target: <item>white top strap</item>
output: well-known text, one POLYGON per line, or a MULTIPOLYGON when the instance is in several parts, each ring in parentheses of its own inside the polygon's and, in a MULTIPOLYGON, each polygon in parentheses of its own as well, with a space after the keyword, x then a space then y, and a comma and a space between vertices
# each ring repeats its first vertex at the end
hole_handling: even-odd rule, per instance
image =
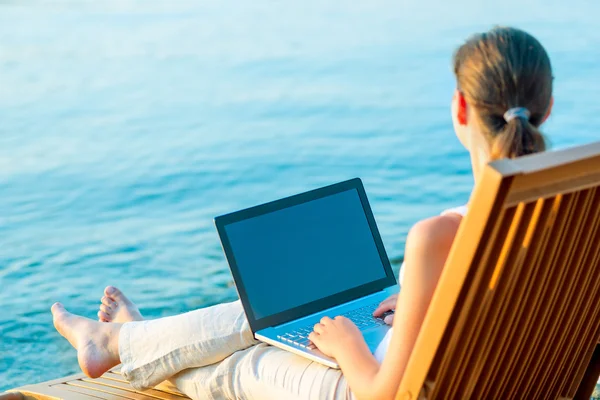
POLYGON ((462 205, 464 206, 461 206, 449 209, 442 212, 441 215, 445 215, 453 213, 458 214, 464 217, 466 215, 467 211, 467 205, 462 205))

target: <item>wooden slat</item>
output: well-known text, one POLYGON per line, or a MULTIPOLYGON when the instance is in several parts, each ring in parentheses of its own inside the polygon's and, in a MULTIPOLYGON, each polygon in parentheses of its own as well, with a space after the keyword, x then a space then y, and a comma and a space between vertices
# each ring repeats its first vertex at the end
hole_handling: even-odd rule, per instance
MULTIPOLYGON (((546 267, 541 269, 548 275, 542 281, 546 284, 538 294, 539 299, 536 303, 538 306, 534 317, 528 345, 523 348, 523 358, 519 360, 517 365, 521 366, 520 371, 532 371, 537 364, 540 358, 540 354, 544 349, 544 340, 547 340, 544 329, 552 323, 553 305, 549 298, 549 294, 556 292, 559 288, 561 280, 566 272, 565 269, 547 267, 554 264, 561 254, 562 245, 568 235, 570 224, 570 219, 574 209, 576 197, 572 194, 563 196, 559 210, 560 214, 556 219, 553 228, 553 236, 549 248, 549 252, 545 254, 539 264, 546 267)), ((522 372, 519 372, 516 377, 514 388, 518 390, 523 395, 527 387, 532 381, 530 375, 524 376, 522 372)))
MULTIPOLYGON (((492 380, 491 375, 488 381, 484 380, 481 381, 482 389, 481 389, 484 396, 488 398, 492 397, 494 392, 499 389, 496 385, 496 382, 492 380)), ((564 203, 564 206, 567 210, 572 209, 572 205, 570 201, 571 199, 568 197, 564 203)), ((488 366, 493 369, 496 366, 492 365, 488 366)), ((558 222, 563 222, 562 220, 558 222)), ((567 218, 564 219, 567 220, 567 218)), ((560 236, 557 237, 560 238, 560 236)))
MULTIPOLYGON (((526 294, 532 282, 531 275, 535 269, 532 268, 520 268, 522 274, 513 274, 510 293, 501 294, 497 292, 496 296, 504 296, 506 305, 503 316, 494 321, 489 321, 496 331, 495 337, 500 343, 500 347, 493 347, 496 342, 489 339, 486 343, 487 353, 492 352, 489 358, 480 358, 480 370, 472 383, 474 396, 478 396, 493 389, 497 391, 501 390, 503 377, 508 373, 508 364, 515 355, 515 351, 519 344, 514 342, 515 336, 521 333, 516 322, 525 311, 524 303, 522 299, 526 294), (494 386, 485 385, 493 381, 496 382, 494 386), (500 372, 504 374, 496 378, 500 372), (497 339, 502 335, 504 339, 497 339)), ((514 253, 512 264, 518 266, 531 264, 530 247, 537 248, 542 242, 533 240, 544 233, 546 219, 552 208, 552 203, 541 200, 529 206, 533 208, 528 224, 523 225, 524 232, 521 240, 515 243, 514 253)))
POLYGON ((108 372, 103 375, 103 378, 114 380, 118 382, 127 383, 128 383, 126 379, 120 374, 117 374, 113 372, 108 372))
MULTIPOLYGON (((532 218, 538 219, 542 204, 536 209, 531 210, 531 218, 523 219, 518 228, 519 233, 518 240, 513 241, 510 248, 506 250, 510 255, 506 268, 505 276, 495 295, 497 299, 495 306, 497 310, 494 319, 489 319, 488 324, 494 329, 494 333, 485 344, 490 355, 481 361, 482 367, 485 365, 484 375, 489 375, 489 379, 496 382, 501 380, 502 373, 507 373, 502 368, 502 358, 512 330, 510 329, 516 314, 513 310, 516 306, 515 301, 520 300, 515 295, 522 283, 522 278, 518 272, 523 271, 521 267, 525 260, 526 251, 524 250, 523 243, 530 240, 533 233, 530 228, 536 228, 531 223, 532 218)), ((491 390, 493 394, 502 388, 497 384, 490 387, 481 387, 481 391, 491 390)), ((485 382, 485 378, 473 377, 474 380, 485 382)), ((474 396, 480 396, 477 392, 474 396)), ((535 207, 532 203, 530 207, 535 207)))
POLYGON ((563 334, 559 345, 562 351, 561 355, 557 353, 551 357, 557 373, 552 374, 547 371, 543 385, 550 387, 551 392, 562 393, 572 372, 572 366, 575 362, 575 351, 576 343, 580 343, 583 339, 583 325, 581 319, 585 314, 585 304, 589 303, 589 298, 593 293, 592 289, 594 282, 594 278, 598 273, 583 262, 586 257, 590 252, 592 246, 599 246, 595 242, 596 222, 600 212, 600 208, 592 208, 597 199, 597 189, 592 189, 585 194, 588 201, 581 213, 585 215, 580 226, 579 239, 571 261, 572 271, 575 275, 576 283, 570 299, 571 306, 563 324, 563 329, 573 333, 568 337, 563 334))
POLYGON ((53 388, 72 393, 79 399, 90 399, 113 400, 124 400, 123 398, 117 397, 108 397, 96 391, 72 386, 67 383, 63 383, 58 385, 53 386, 53 388))
POLYGON ((98 393, 104 396, 114 397, 119 399, 140 400, 148 400, 148 396, 144 394, 138 393, 134 391, 130 391, 121 389, 114 387, 99 384, 98 381, 89 382, 89 381, 80 380, 80 381, 69 382, 68 384, 79 389, 84 389, 98 393))
POLYGON ((526 323, 530 320, 529 314, 532 308, 530 304, 536 300, 536 287, 541 283, 538 279, 539 269, 535 267, 539 265, 542 251, 544 252, 548 243, 550 234, 549 229, 558 206, 556 199, 545 201, 541 198, 536 204, 536 208, 522 245, 523 259, 523 274, 519 279, 521 283, 518 288, 517 293, 511 296, 513 312, 512 318, 505 328, 509 330, 508 337, 504 343, 502 350, 498 351, 501 360, 495 364, 491 363, 487 367, 488 369, 478 379, 476 392, 486 396, 494 387, 489 385, 492 381, 491 377, 502 371, 503 373, 495 384, 498 392, 503 392, 507 387, 508 379, 515 367, 515 363, 526 341, 521 340, 522 336, 526 329, 526 323))
MULTIPOLYGON (((574 352, 576 359, 568 376, 571 381, 568 388, 562 391, 568 396, 573 397, 577 393, 583 378, 588 373, 587 369, 589 365, 589 362, 600 339, 600 309, 597 305, 590 314, 592 318, 584 318, 583 321, 590 321, 589 327, 585 331, 581 341, 581 350, 574 352)), ((595 285, 598 295, 590 300, 596 301, 596 305, 600 303, 600 285, 595 285)), ((595 377, 597 382, 600 376, 595 377)), ((600 276, 596 278, 600 282, 600 276)))
MULTIPOLYGON (((167 381, 160 384, 153 389, 155 390, 176 396, 178 396, 180 400, 189 398, 184 394, 177 390, 173 385, 167 381)), ((102 375, 102 378, 112 380, 130 385, 127 381, 123 376, 118 369, 114 369, 102 375)))
POLYGON ((27 385, 16 389, 14 390, 21 389, 26 389, 38 386, 38 385, 42 385, 46 387, 50 387, 58 384, 63 383, 81 378, 81 377, 85 375, 81 374, 76 374, 70 375, 56 379, 51 380, 47 381, 37 384, 27 385))
MULTIPOLYGON (((541 221, 537 224, 542 226, 542 230, 544 234, 545 239, 537 251, 539 253, 543 253, 551 235, 550 227, 551 227, 557 215, 561 205, 562 195, 551 202, 546 200, 545 204, 549 210, 542 211, 542 216, 539 217, 541 221), (543 221, 546 221, 545 225, 541 225, 543 221), (545 216, 548 211, 549 215, 545 216)), ((478 382, 477 393, 483 393, 483 396, 487 396, 487 392, 491 389, 494 382, 492 382, 490 376, 494 371, 488 371, 478 382)), ((531 288, 528 287, 527 293, 533 296, 534 299, 538 297, 533 294, 544 286, 543 275, 541 279, 538 275, 538 284, 531 288)), ((516 355, 519 356, 523 354, 518 344, 514 350, 516 355)), ((531 327, 526 325, 521 327, 524 331, 528 331, 531 327)), ((530 322, 530 320, 526 315, 523 318, 525 322, 530 322)), ((524 307, 526 312, 531 310, 534 307, 524 307)), ((497 368, 493 365, 487 365, 490 369, 497 368)), ((511 370, 510 366, 507 366, 507 373, 511 370)))
POLYGON ((45 383, 30 385, 15 389, 25 395, 36 399, 59 400, 72 400, 93 399, 97 399, 98 397, 86 395, 84 394, 78 394, 72 391, 66 390, 60 386, 62 382, 51 381, 45 383), (48 385, 50 382, 52 386, 48 385))
POLYGON ((502 251, 489 283, 485 301, 496 305, 481 317, 483 330, 476 334, 476 350, 472 355, 471 359, 467 362, 468 372, 462 380, 460 398, 472 397, 477 381, 476 377, 483 373, 484 368, 491 373, 494 361, 492 361, 498 353, 490 344, 496 341, 497 336, 507 332, 503 325, 505 310, 510 300, 510 295, 516 284, 516 279, 512 273, 513 265, 522 258, 520 248, 526 234, 527 221, 531 219, 535 205, 519 204, 517 211, 517 217, 513 219, 509 233, 504 243, 502 251))
MULTIPOLYGON (((538 268, 535 278, 536 282, 529 292, 530 299, 526 308, 527 312, 524 316, 520 326, 524 336, 528 338, 528 342, 523 340, 518 346, 515 360, 507 368, 507 380, 512 383, 511 387, 508 391, 506 398, 513 398, 516 394, 523 377, 522 371, 529 367, 531 361, 535 362, 533 356, 535 348, 533 344, 538 343, 539 338, 542 333, 539 327, 543 320, 543 310, 548 306, 543 301, 542 293, 547 290, 548 286, 554 282, 557 271, 547 268, 538 268)), ((563 232, 568 215, 568 210, 570 206, 570 198, 565 199, 560 195, 553 199, 552 210, 546 224, 546 244, 543 250, 540 250, 539 259, 532 267, 549 265, 556 255, 557 248, 562 238, 563 232)), ((490 386, 491 382, 482 382, 482 384, 490 386)))
MULTIPOLYGON (((594 321, 597 312, 600 307, 600 302, 594 301, 595 294, 600 294, 600 244, 600 212, 600 186, 596 190, 596 198, 591 208, 596 210, 596 215, 591 224, 592 225, 590 246, 582 261, 592 275, 589 279, 594 284, 590 290, 591 299, 584 299, 584 304, 582 318, 586 318, 589 321, 594 321), (594 253, 594 246, 598 247, 594 253)), ((592 350, 586 351, 584 349, 592 347, 592 344, 585 346, 586 340, 593 332, 592 324, 584 325, 582 324, 581 329, 583 333, 584 340, 575 343, 574 356, 576 360, 579 359, 579 363, 575 362, 569 374, 570 376, 574 374, 575 378, 570 384, 570 388, 567 393, 575 394, 578 384, 576 376, 583 377, 583 372, 581 368, 584 363, 582 359, 585 354, 589 354, 592 350)), ((600 342, 600 335, 597 340, 600 342)))
POLYGON ((574 200, 574 205, 567 228, 567 233, 563 238, 558 256, 554 264, 554 268, 560 271, 557 284, 553 286, 553 290, 549 294, 547 300, 550 304, 547 323, 541 327, 544 333, 541 338, 541 344, 539 356, 544 363, 538 361, 535 366, 530 372, 528 378, 530 383, 523 393, 524 397, 536 395, 539 390, 546 394, 548 388, 543 388, 538 384, 543 380, 545 372, 548 368, 548 363, 552 352, 556 352, 563 330, 561 321, 567 311, 568 301, 568 296, 574 288, 574 278, 569 264, 578 240, 580 231, 579 226, 584 215, 579 212, 585 201, 584 197, 580 192, 572 193, 574 200))
MULTIPOLYGON (((586 293, 582 284, 583 267, 580 261, 589 240, 589 235, 583 235, 589 215, 591 205, 593 198, 593 192, 585 191, 580 193, 582 200, 577 210, 578 216, 575 231, 573 235, 573 248, 562 268, 569 269, 568 282, 561 290, 560 299, 563 308, 557 311, 556 317, 559 322, 555 328, 556 335, 553 343, 555 350, 547 353, 546 361, 538 382, 539 386, 543 388, 542 395, 559 394, 559 389, 551 381, 558 377, 565 378, 561 365, 561 359, 568 358, 569 354, 565 352, 565 344, 567 340, 577 340, 574 334, 565 337, 564 332, 573 331, 573 317, 579 315, 577 299, 586 293)), ((582 321, 575 321, 579 325, 582 321)))
POLYGON ((519 192, 512 192, 507 201, 507 207, 522 202, 528 202, 537 200, 539 198, 551 198, 558 194, 565 194, 572 193, 588 189, 593 189, 600 178, 600 172, 592 175, 586 175, 574 178, 567 181, 557 182, 546 186, 542 188, 533 188, 519 192))
MULTIPOLYGON (((125 383, 114 380, 101 377, 102 378, 93 379, 85 378, 81 380, 88 383, 92 383, 100 387, 100 386, 122 390, 124 390, 133 393, 139 393, 128 384, 130 383, 125 383)), ((182 400, 182 397, 180 396, 153 389, 149 389, 142 392, 146 398, 150 398, 170 400, 182 400)))
MULTIPOLYGON (((538 172, 558 169, 573 164, 585 163, 589 160, 592 160, 590 172, 592 173, 600 171, 600 141, 596 142, 569 148, 558 151, 549 151, 525 156, 515 159, 503 159, 494 161, 489 165, 497 170, 502 170, 516 171, 521 175, 532 175, 538 172)), ((531 183, 532 187, 540 184, 544 185, 544 181, 531 183)), ((514 175, 510 171, 507 175, 514 175)))
MULTIPOLYGON (((595 252, 590 252, 591 257, 589 257, 585 260, 591 260, 588 264, 597 274, 594 279, 595 283, 592 292, 594 294, 587 305, 587 309, 583 318, 591 323, 584 327, 584 340, 578 344, 578 348, 576 354, 579 361, 578 365, 573 373, 574 377, 570 386, 569 393, 575 393, 579 384, 579 380, 584 376, 587 363, 591 356, 595 347, 600 341, 600 326, 593 327, 593 322, 600 323, 600 246, 598 246, 595 252)), ((596 232, 596 243, 600 242, 600 227, 596 232)))

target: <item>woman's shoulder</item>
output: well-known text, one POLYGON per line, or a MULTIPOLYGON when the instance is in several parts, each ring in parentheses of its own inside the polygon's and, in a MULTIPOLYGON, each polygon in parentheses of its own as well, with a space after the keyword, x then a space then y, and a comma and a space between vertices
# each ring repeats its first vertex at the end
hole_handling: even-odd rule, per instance
MULTIPOLYGON (((443 264, 449 252, 461 222, 462 218, 462 214, 454 212, 448 212, 441 215, 425 219, 418 222, 410 229, 406 243, 405 262, 408 258, 417 257, 435 257, 443 264)), ((405 270, 404 265, 401 268, 399 278, 401 285, 404 281, 405 270)))
POLYGON ((449 212, 441 215, 428 218, 420 221, 413 226, 410 231, 407 240, 407 246, 419 248, 424 251, 436 251, 444 249, 449 249, 458 231, 462 218, 461 214, 454 212, 449 212))

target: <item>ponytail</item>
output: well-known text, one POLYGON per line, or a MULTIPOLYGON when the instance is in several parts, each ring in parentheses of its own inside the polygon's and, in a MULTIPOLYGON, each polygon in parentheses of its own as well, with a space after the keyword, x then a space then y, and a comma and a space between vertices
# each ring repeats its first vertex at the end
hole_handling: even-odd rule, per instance
POLYGON ((553 82, 552 70, 549 58, 544 48, 533 36, 521 30, 505 27, 497 27, 489 31, 473 36, 456 51, 454 58, 454 71, 457 82, 457 88, 464 97, 466 103, 474 109, 482 132, 489 143, 492 159, 513 158, 546 150, 546 141, 538 129, 551 109, 553 82))
POLYGON ((546 141, 543 135, 528 119, 522 118, 514 118, 505 123, 504 129, 495 136, 492 147, 491 156, 493 160, 504 158, 514 158, 543 151, 546 149, 546 141))

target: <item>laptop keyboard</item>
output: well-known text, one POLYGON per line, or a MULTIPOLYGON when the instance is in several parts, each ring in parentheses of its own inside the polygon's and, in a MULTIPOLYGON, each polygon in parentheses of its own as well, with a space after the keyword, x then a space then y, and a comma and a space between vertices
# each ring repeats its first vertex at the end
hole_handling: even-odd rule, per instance
MULTIPOLYGON (((355 309, 341 315, 353 321, 361 331, 374 327, 385 325, 385 323, 382 318, 375 318, 372 314, 379 304, 379 302, 355 309)), ((300 328, 294 330, 278 336, 278 338, 285 342, 294 344, 300 347, 311 349, 316 348, 314 344, 308 339, 308 335, 312 332, 315 324, 311 324, 311 325, 300 328)))

